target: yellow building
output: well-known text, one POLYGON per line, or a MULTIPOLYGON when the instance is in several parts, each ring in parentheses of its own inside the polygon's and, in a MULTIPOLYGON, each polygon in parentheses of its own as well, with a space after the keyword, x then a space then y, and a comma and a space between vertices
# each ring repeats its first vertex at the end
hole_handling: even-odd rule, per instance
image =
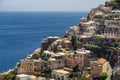
POLYGON ((91 74, 93 77, 97 77, 101 74, 99 73, 105 72, 109 71, 108 70, 109 63, 106 59, 102 58, 99 59, 95 61, 91 64, 91 74))

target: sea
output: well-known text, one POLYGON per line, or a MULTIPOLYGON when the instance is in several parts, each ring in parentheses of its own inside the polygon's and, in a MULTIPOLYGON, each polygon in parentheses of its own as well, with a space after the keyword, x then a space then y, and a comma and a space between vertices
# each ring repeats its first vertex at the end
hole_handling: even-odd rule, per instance
POLYGON ((25 58, 27 55, 32 54, 34 50, 41 47, 41 41, 48 37, 49 36, 63 36, 65 33, 71 26, 78 25, 80 21, 80 18, 84 17, 88 15, 88 12, 0 12, 0 73, 6 71, 15 67, 16 63, 20 61, 20 60, 25 58))

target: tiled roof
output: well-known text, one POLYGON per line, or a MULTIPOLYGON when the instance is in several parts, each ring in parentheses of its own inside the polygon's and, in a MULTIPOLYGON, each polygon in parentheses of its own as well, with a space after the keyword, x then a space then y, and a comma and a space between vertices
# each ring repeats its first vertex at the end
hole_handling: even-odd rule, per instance
POLYGON ((96 60, 96 63, 101 64, 103 64, 107 62, 107 60, 103 58, 99 58, 101 59, 96 60))

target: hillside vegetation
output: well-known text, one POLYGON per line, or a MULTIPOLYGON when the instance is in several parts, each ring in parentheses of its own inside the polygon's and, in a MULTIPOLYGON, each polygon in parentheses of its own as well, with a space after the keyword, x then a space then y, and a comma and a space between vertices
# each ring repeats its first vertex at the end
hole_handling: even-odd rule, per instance
POLYGON ((117 9, 115 8, 120 9, 120 0, 112 0, 114 1, 110 1, 106 2, 106 6, 113 6, 113 8, 117 9))

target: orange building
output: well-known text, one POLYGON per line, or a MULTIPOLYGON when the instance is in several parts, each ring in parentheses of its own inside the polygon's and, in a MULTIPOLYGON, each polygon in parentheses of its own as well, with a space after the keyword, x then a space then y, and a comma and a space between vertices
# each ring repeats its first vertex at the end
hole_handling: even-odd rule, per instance
POLYGON ((91 68, 91 76, 96 77, 97 77, 101 74, 99 73, 106 72, 108 71, 108 67, 109 63, 106 59, 102 58, 101 58, 97 60, 92 63, 91 68))

